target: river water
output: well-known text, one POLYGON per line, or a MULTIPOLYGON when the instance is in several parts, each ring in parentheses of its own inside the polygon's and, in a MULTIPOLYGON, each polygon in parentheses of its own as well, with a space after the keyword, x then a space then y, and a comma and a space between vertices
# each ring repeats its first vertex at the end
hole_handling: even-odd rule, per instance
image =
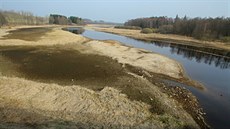
POLYGON ((229 128, 230 126, 230 65, 230 51, 221 51, 213 49, 202 48, 183 45, 165 43, 161 42, 150 42, 152 43, 137 40, 123 36, 119 36, 119 35, 101 32, 90 30, 85 30, 82 35, 89 38, 97 40, 115 40, 127 45, 148 50, 154 52, 161 54, 178 61, 182 64, 185 70, 187 75, 191 78, 200 82, 205 85, 206 89, 205 90, 201 90, 191 87, 188 88, 198 99, 201 105, 206 113, 206 121, 211 127, 216 129, 221 128, 229 128))

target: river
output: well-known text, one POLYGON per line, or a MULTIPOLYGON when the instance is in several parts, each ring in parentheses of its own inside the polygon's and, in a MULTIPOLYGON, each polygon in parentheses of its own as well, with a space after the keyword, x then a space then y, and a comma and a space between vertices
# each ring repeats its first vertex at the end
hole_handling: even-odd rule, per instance
POLYGON ((91 30, 85 30, 82 35, 89 38, 97 40, 115 40, 127 45, 148 50, 154 52, 161 54, 176 60, 182 64, 185 70, 187 75, 191 78, 202 83, 206 88, 205 90, 201 90, 191 87, 188 88, 198 99, 201 105, 206 113, 206 121, 211 127, 216 129, 221 128, 229 128, 230 124, 229 119, 230 121, 230 52, 228 51, 218 51, 220 50, 202 48, 183 45, 165 43, 161 42, 150 42, 152 43, 137 40, 123 36, 91 30))

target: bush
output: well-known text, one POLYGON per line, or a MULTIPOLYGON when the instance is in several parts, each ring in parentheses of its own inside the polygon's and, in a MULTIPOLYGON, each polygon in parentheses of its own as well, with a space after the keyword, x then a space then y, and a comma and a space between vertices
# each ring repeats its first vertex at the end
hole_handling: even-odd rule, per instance
POLYGON ((224 36, 226 37, 222 37, 220 40, 227 43, 230 43, 230 36, 224 36))
POLYGON ((133 26, 116 26, 113 28, 122 29, 128 29, 137 30, 141 30, 141 27, 133 26))
POLYGON ((164 34, 174 33, 173 32, 173 25, 162 25, 161 27, 160 25, 158 32, 164 34))
POLYGON ((153 30, 150 28, 145 28, 141 31, 141 33, 150 34, 148 33, 153 33, 153 30))
POLYGON ((154 33, 158 33, 160 31, 156 28, 151 28, 153 32, 154 33))

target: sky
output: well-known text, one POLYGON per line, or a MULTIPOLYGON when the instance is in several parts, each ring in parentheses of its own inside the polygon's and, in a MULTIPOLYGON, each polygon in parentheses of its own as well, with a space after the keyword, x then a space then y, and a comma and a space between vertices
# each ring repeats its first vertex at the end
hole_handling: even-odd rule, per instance
POLYGON ((0 0, 0 10, 28 11, 33 13, 34 15, 41 16, 47 16, 50 14, 59 14, 67 16, 76 16, 89 19, 96 20, 102 20, 106 21, 122 23, 126 21, 131 19, 143 17, 162 16, 175 17, 178 13, 179 17, 187 16, 191 18, 196 17, 230 17, 230 0, 0 0))

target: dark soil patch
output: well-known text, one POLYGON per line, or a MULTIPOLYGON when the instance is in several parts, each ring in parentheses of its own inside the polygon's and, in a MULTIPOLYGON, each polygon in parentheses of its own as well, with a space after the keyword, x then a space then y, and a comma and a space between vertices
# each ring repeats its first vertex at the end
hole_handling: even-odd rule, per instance
POLYGON ((28 41, 37 41, 48 32, 52 30, 52 28, 37 27, 35 28, 25 28, 9 31, 9 34, 2 37, 5 37, 1 39, 18 39, 28 41))
POLYGON ((82 85, 80 84, 87 85, 99 85, 103 86, 110 85, 117 80, 117 78, 125 74, 120 64, 110 58, 104 56, 100 56, 91 54, 82 54, 75 50, 67 50, 60 48, 42 47, 38 48, 32 47, 19 47, 9 48, 5 47, 5 48, 0 49, 0 54, 5 57, 18 66, 18 72, 25 78, 33 80, 38 80, 43 82, 56 83, 63 85, 70 85, 75 84, 82 85))
MULTIPOLYGON (((5 71, 4 76, 16 76, 25 78, 31 80, 48 83, 56 83, 63 86, 68 85, 80 85, 93 90, 100 90, 107 86, 109 87, 113 87, 120 90, 128 96, 132 100, 136 100, 144 102, 152 105, 151 112, 155 113, 160 114, 164 113, 164 108, 154 97, 154 96, 148 89, 150 86, 147 84, 143 83, 143 80, 137 79, 131 75, 127 74, 128 68, 124 67, 115 60, 108 57, 90 54, 83 54, 75 50, 71 50, 70 48, 64 48, 60 46, 41 47, 34 47, 22 46, 18 47, 0 47, 0 55, 12 63, 15 70, 11 71, 3 70, 5 71)), ((7 69, 13 69, 8 67, 7 67, 7 69)))

